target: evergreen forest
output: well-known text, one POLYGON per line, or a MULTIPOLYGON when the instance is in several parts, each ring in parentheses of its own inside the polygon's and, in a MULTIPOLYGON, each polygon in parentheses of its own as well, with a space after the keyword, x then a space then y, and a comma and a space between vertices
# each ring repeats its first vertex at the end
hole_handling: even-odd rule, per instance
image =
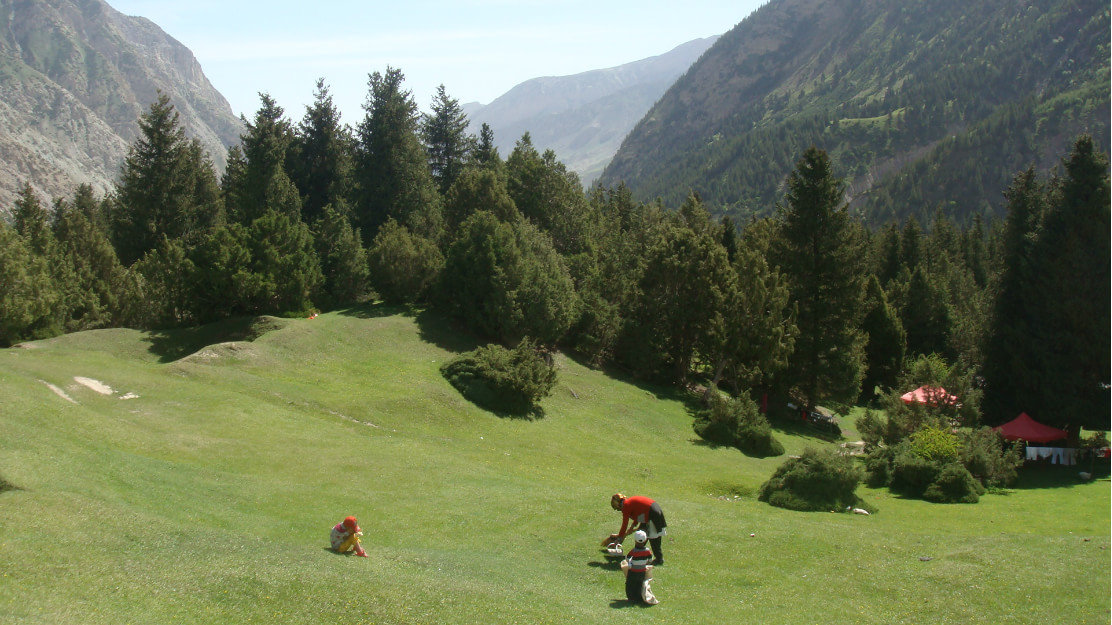
POLYGON ((232 317, 301 316, 377 302, 435 312, 493 344, 542 352, 558 349, 592 366, 659 383, 722 392, 738 401, 840 410, 859 403, 880 405, 917 384, 942 385, 961 401, 945 418, 964 426, 997 425, 1025 411, 1040 421, 1071 430, 1109 430, 1110 210, 1108 158, 1088 135, 1075 138, 1049 175, 1031 169, 1014 171, 1006 194, 1007 218, 979 215, 958 224, 941 208, 928 216, 869 226, 846 203, 845 166, 814 145, 798 151, 770 215, 743 222, 714 216, 698 193, 688 191, 681 203, 640 202, 625 184, 585 190, 552 151, 538 152, 526 132, 507 156, 499 155, 489 126, 470 136, 461 106, 441 88, 428 113, 420 114, 399 69, 371 74, 363 119, 354 128, 341 124, 326 83, 318 81, 313 104, 295 121, 265 93, 221 176, 197 141, 186 137, 171 99, 163 94, 143 115, 114 192, 98 199, 86 185, 48 203, 26 187, 0 229, 0 346, 95 328, 126 327, 154 330, 197 326, 232 317))

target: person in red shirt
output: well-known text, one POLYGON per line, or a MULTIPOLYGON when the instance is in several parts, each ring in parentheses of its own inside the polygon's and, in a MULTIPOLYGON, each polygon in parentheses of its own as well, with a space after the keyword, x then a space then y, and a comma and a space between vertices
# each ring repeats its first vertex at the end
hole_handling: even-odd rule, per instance
POLYGON ((355 516, 349 516, 333 527, 330 533, 330 543, 333 549, 339 553, 345 553, 354 550, 355 554, 362 557, 367 557, 367 553, 362 546, 360 539, 363 534, 355 516))
POLYGON ((611 499, 611 506, 614 510, 622 512, 623 518, 621 528, 617 533, 610 536, 606 542, 622 542, 625 536, 637 529, 644 530, 651 545, 654 558, 652 564, 658 566, 664 563, 662 548, 662 538, 666 533, 667 524, 660 505, 649 497, 641 496, 627 497, 620 493, 615 493, 611 499))

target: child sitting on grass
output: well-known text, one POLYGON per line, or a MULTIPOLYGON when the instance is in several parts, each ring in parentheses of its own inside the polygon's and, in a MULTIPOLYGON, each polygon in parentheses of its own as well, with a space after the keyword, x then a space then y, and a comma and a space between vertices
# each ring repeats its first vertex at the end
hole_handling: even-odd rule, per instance
POLYGON ((362 557, 367 557, 367 553, 363 548, 361 544, 360 539, 363 534, 358 524, 356 517, 352 516, 348 516, 342 521, 334 526, 331 531, 330 540, 332 548, 338 553, 342 554, 354 550, 355 555, 362 557))
POLYGON ((637 530, 634 534, 636 544, 622 563, 622 567, 626 574, 626 582, 625 587, 626 597, 629 602, 644 605, 654 605, 659 602, 652 593, 649 587, 649 582, 651 575, 653 552, 647 547, 648 537, 645 531, 637 530))

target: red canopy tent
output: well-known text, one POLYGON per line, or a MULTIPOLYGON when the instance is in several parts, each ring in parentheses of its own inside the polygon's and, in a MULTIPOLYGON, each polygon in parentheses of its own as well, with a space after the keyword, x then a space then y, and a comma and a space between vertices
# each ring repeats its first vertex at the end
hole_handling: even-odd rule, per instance
POLYGON ((1067 431, 1042 424, 1034 420, 1024 412, 1011 421, 993 428, 1002 435, 1005 440, 1021 440, 1032 442, 1044 443, 1066 438, 1068 434, 1067 431))
POLYGON ((946 392, 945 388, 939 387, 921 386, 913 391, 909 391, 901 396, 901 400, 906 404, 917 403, 935 406, 939 405, 940 403, 954 405, 959 401, 957 397, 946 392))

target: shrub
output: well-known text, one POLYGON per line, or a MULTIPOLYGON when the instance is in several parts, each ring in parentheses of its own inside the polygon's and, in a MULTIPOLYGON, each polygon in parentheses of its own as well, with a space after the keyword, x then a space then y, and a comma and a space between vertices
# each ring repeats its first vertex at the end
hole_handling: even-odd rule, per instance
POLYGON ((380 296, 390 303, 410 303, 423 301, 430 287, 444 267, 444 259, 434 242, 413 233, 390 218, 379 230, 367 255, 371 283, 380 296))
POLYGON ((818 511, 838 509, 857 505, 859 500, 855 491, 862 477, 861 470, 854 465, 851 457, 838 455, 832 450, 817 450, 807 447, 799 458, 791 458, 779 467, 770 479, 761 486, 757 499, 778 507, 803 511, 818 511))
POLYGON ((957 458, 961 447, 957 436, 947 430, 937 427, 927 426, 909 436, 910 450, 917 455, 928 460, 949 461, 957 458))
POLYGON ((712 389, 708 396, 709 409, 694 422, 693 428, 699 436, 713 443, 735 447, 750 456, 761 457, 778 456, 784 454, 784 447, 773 435, 768 421, 759 411, 755 402, 745 395, 728 399, 722 397, 716 390, 712 389))
POLYGON ((980 495, 986 492, 984 488, 970 473, 964 466, 957 462, 950 462, 942 467, 936 478, 924 491, 923 498, 929 501, 940 503, 978 503, 980 495))
POLYGON ((1017 470, 1023 463, 1018 441, 1006 447, 1002 437, 993 429, 986 426, 965 434, 961 457, 962 463, 972 476, 987 488, 1001 488, 1013 485, 1017 478, 1017 470))
POLYGON ((465 397, 477 405, 493 411, 515 414, 525 414, 535 409, 536 402, 550 394, 558 376, 551 360, 539 355, 532 341, 526 338, 511 350, 495 344, 485 346, 459 356, 441 367, 441 373, 465 397))
POLYGON ((1015 467, 1020 463, 1016 447, 1004 452, 1001 447, 998 436, 986 427, 960 438, 947 431, 927 427, 895 447, 879 448, 870 454, 866 461, 869 485, 877 487, 887 484, 892 490, 905 495, 940 503, 976 503, 987 487, 1009 484, 1015 479, 1015 467))
POLYGON ((895 448, 886 446, 884 447, 878 447, 869 452, 865 458, 865 464, 866 476, 865 480, 867 485, 874 488, 887 487, 891 483, 892 465, 895 453, 895 448))
POLYGON ((893 490, 912 497, 921 497, 925 491, 936 479, 941 468, 938 462, 922 456, 912 450, 910 443, 906 441, 897 446, 891 464, 891 472, 889 486, 893 490))

